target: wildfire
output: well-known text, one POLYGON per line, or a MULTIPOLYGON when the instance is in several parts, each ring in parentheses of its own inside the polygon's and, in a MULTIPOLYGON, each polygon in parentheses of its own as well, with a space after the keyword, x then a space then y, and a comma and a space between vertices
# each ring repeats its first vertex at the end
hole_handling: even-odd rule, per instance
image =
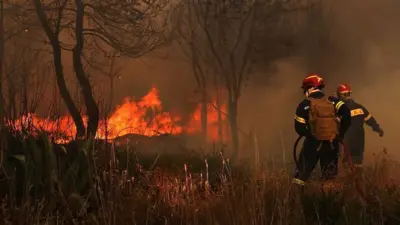
MULTIPOLYGON (((182 120, 180 116, 174 116, 168 112, 164 112, 162 106, 157 89, 153 87, 142 99, 136 101, 132 98, 125 98, 123 103, 117 107, 107 120, 99 122, 99 128, 96 138, 103 139, 113 139, 117 137, 129 134, 137 134, 147 136, 154 136, 164 134, 178 135, 184 133, 195 134, 201 132, 201 105, 199 105, 191 115, 187 125, 182 125, 182 120)), ((54 120, 48 118, 44 119, 40 118, 31 113, 28 117, 23 117, 14 122, 14 126, 18 129, 25 127, 32 126, 53 135, 55 141, 61 143, 70 141, 76 135, 76 128, 70 116, 64 116, 54 120)), ((217 141, 222 133, 222 140, 227 141, 226 117, 224 113, 227 107, 223 104, 220 109, 216 108, 215 101, 207 106, 207 137, 208 141, 217 141), (221 114, 219 119, 219 113, 221 114)), ((83 120, 86 125, 87 119, 84 115, 83 120)))
MULTIPOLYGON (((226 105, 222 105, 219 109, 217 106, 215 99, 213 102, 207 105, 207 141, 210 142, 214 141, 218 141, 220 136, 223 142, 227 141, 228 133, 227 118, 225 113, 226 111, 226 105), (220 123, 219 115, 222 118, 220 123)), ((192 113, 191 118, 186 128, 186 132, 191 133, 201 133, 201 111, 202 107, 199 103, 194 112, 192 113)))

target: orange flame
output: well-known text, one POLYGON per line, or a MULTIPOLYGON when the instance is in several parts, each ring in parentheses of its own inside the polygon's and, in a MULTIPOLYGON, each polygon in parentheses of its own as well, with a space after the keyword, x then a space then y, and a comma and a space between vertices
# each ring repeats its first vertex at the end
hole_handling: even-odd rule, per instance
MULTIPOLYGON (((182 125, 182 121, 180 116, 173 116, 168 112, 163 112, 162 103, 159 98, 158 91, 154 86, 140 101, 136 101, 132 98, 125 98, 123 104, 118 106, 107 120, 99 122, 99 127, 96 138, 113 140, 117 137, 129 134, 138 134, 146 136, 155 136, 165 134, 178 135, 184 133, 195 134, 201 132, 201 105, 198 105, 192 114, 186 126, 182 125)), ((50 118, 42 119, 33 114, 29 114, 13 122, 14 127, 20 130, 24 127, 35 127, 48 133, 58 143, 64 143, 72 140, 76 133, 76 128, 70 116, 64 116, 52 121, 50 118)), ((226 106, 222 105, 221 109, 216 109, 215 101, 207 106, 207 115, 208 119, 207 128, 208 141, 219 141, 219 130, 222 126, 222 140, 227 142, 226 116, 222 113, 221 127, 219 124, 218 113, 226 111, 226 106)), ((83 121, 87 125, 87 117, 83 116, 83 121)))
MULTIPOLYGON (((178 125, 181 119, 180 117, 173 117, 167 112, 163 112, 162 109, 161 102, 158 96, 158 90, 153 87, 147 95, 142 98, 139 102, 136 102, 132 99, 126 98, 123 104, 117 107, 115 111, 107 121, 107 126, 108 134, 100 129, 98 133, 97 137, 103 139, 107 138, 111 139, 128 134, 140 134, 146 136, 152 136, 162 134, 179 134, 183 132, 183 128, 178 125)), ((101 124, 105 124, 104 120, 101 124)))
MULTIPOLYGON (((227 128, 228 128, 226 123, 227 119, 225 112, 226 112, 226 105, 222 105, 221 108, 217 108, 216 100, 211 101, 213 102, 207 105, 207 141, 209 142, 218 141, 219 139, 225 143, 228 139, 228 132, 227 128), (220 113, 221 119, 221 124, 218 117, 220 113), (220 134, 221 131, 221 136, 220 134)), ((192 113, 191 118, 187 126, 186 131, 189 133, 201 133, 201 115, 202 107, 199 103, 194 112, 192 113)))

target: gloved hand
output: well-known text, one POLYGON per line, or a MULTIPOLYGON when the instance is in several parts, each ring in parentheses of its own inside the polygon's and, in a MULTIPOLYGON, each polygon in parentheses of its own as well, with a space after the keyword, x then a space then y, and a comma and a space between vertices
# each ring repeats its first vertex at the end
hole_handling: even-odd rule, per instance
POLYGON ((379 129, 378 132, 380 137, 383 137, 384 135, 384 131, 381 129, 379 129))

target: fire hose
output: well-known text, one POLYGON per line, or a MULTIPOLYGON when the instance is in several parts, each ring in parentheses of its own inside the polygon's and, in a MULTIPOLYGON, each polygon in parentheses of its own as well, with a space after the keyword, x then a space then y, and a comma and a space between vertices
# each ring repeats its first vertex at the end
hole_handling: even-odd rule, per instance
MULTIPOLYGON (((355 173, 355 170, 351 155, 348 149, 342 140, 340 142, 343 148, 345 154, 346 154, 348 162, 353 173, 355 173)), ((300 141, 304 136, 299 136, 296 140, 294 144, 293 153, 293 158, 295 162, 296 166, 296 168, 299 168, 299 162, 297 156, 297 147, 300 141)))
MULTIPOLYGON (((351 155, 348 149, 342 140, 340 142, 342 146, 343 150, 347 157, 348 162, 353 176, 357 175, 356 174, 355 167, 353 163, 351 155)), ((300 168, 299 162, 297 156, 297 147, 300 141, 304 136, 299 136, 296 140, 294 145, 293 152, 293 156, 296 166, 296 168, 300 168)), ((364 180, 371 184, 371 186, 373 186, 371 181, 370 181, 367 179, 364 180)))
POLYGON ((299 136, 296 140, 294 144, 293 151, 293 158, 296 165, 296 168, 299 168, 299 164, 297 156, 297 148, 298 144, 300 141, 304 136, 299 136))
POLYGON ((352 159, 351 155, 347 147, 344 143, 342 139, 341 141, 342 147, 345 154, 346 154, 349 165, 350 165, 350 169, 351 169, 353 174, 355 174, 356 170, 355 172, 355 167, 353 162, 352 159))

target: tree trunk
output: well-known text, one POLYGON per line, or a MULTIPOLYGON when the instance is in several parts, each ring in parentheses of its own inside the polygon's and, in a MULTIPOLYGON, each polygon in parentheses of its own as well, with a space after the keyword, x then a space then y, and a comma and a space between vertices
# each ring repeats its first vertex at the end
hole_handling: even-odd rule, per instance
POLYGON ((222 103, 221 101, 223 97, 221 89, 219 83, 218 77, 216 73, 214 73, 213 79, 216 96, 217 117, 218 121, 218 145, 222 146, 223 142, 223 134, 224 136, 223 129, 222 111, 222 103))
POLYGON ((218 93, 217 92, 216 103, 218 109, 217 113, 218 119, 218 144, 221 145, 223 144, 223 126, 222 113, 221 111, 222 107, 221 99, 218 93))
POLYGON ((28 114, 28 86, 27 88, 28 82, 28 72, 26 68, 26 66, 24 63, 22 74, 22 84, 21 82, 22 88, 21 99, 22 109, 21 114, 25 116, 28 114))
POLYGON ((84 43, 83 29, 84 7, 82 0, 75 0, 77 10, 76 17, 76 29, 75 27, 76 44, 73 50, 73 65, 76 76, 79 83, 81 87, 84 100, 87 111, 88 120, 87 125, 87 137, 94 138, 96 134, 98 128, 99 118, 99 109, 95 100, 93 96, 92 88, 89 80, 86 75, 81 61, 81 57, 83 49, 84 43))
POLYGON ((202 138, 202 143, 204 146, 207 142, 208 116, 208 105, 207 96, 205 88, 203 88, 202 93, 201 112, 201 120, 202 138))
POLYGON ((78 109, 74 103, 72 98, 69 92, 68 91, 64 77, 63 68, 61 58, 61 49, 58 43, 57 44, 53 44, 53 51, 54 63, 56 71, 57 83, 60 93, 61 96, 64 101, 77 129, 76 138, 81 138, 85 136, 85 126, 82 119, 81 115, 78 109))
MULTIPOLYGON (((8 108, 8 119, 15 120, 17 117, 16 97, 16 90, 14 81, 14 77, 9 74, 6 78, 8 90, 8 99, 9 103, 8 108)), ((8 74, 8 67, 6 63, 3 63, 4 67, 5 74, 8 74)))
POLYGON ((53 61, 55 69, 56 79, 57 77, 57 83, 61 96, 64 101, 77 129, 76 138, 84 137, 85 133, 85 127, 81 116, 67 88, 66 83, 64 77, 62 61, 62 53, 60 44, 59 39, 59 28, 56 28, 56 31, 52 31, 49 25, 49 21, 48 21, 40 0, 35 0, 34 2, 37 15, 50 42, 53 50, 53 61))
POLYGON ((237 101, 236 99, 232 99, 231 94, 232 93, 229 93, 228 108, 228 112, 230 125, 230 129, 232 142, 233 155, 233 159, 238 159, 239 147, 238 127, 237 124, 238 106, 237 101))
POLYGON ((0 0, 0 48, 0 129, 1 131, 4 125, 5 107, 3 93, 3 82, 2 82, 4 74, 3 72, 4 66, 3 68, 4 62, 4 1, 0 0))
POLYGON ((114 77, 113 77, 110 72, 110 82, 109 86, 110 90, 109 99, 108 103, 106 107, 104 121, 105 119, 105 124, 104 122, 105 128, 105 136, 106 144, 108 141, 109 134, 110 132, 108 126, 108 119, 110 115, 111 110, 113 101, 114 89, 114 77))

